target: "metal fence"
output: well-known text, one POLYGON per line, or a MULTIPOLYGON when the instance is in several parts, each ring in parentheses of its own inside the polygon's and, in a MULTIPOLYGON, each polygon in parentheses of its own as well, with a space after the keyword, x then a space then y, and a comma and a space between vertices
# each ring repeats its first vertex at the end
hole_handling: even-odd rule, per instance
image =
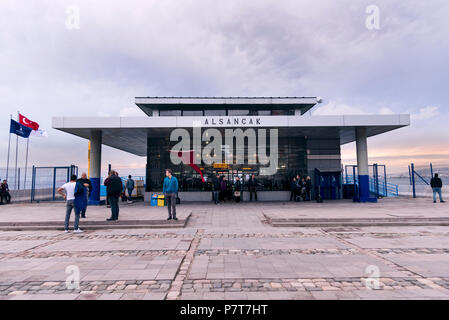
MULTIPOLYGON (((377 197, 397 197, 399 193, 398 185, 388 182, 386 170, 386 165, 381 165, 375 164, 373 165, 369 165, 369 181, 370 193, 374 194, 377 197)), ((358 179, 353 177, 358 177, 358 171, 356 165, 345 165, 344 183, 348 185, 354 185, 356 194, 358 189, 358 179)))
POLYGON ((443 164, 435 165, 431 163, 428 165, 417 165, 413 164, 410 164, 408 169, 409 173, 408 177, 408 181, 406 181, 407 186, 402 193, 408 195, 415 197, 422 196, 426 197, 432 195, 432 190, 430 186, 430 180, 437 172, 443 183, 443 188, 445 192, 448 188, 449 180, 449 167, 443 164))
POLYGON ((64 199, 57 193, 57 189, 69 181, 72 174, 78 174, 78 167, 73 165, 65 167, 37 167, 33 166, 32 171, 31 200, 31 202, 38 201, 61 201, 64 199))

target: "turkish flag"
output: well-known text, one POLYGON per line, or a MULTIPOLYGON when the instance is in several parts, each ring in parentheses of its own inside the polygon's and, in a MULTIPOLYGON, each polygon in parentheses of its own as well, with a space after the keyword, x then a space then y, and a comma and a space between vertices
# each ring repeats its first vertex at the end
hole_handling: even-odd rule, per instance
POLYGON ((38 130, 39 128, 39 124, 30 120, 24 116, 20 114, 19 115, 19 123, 25 126, 34 130, 38 130))

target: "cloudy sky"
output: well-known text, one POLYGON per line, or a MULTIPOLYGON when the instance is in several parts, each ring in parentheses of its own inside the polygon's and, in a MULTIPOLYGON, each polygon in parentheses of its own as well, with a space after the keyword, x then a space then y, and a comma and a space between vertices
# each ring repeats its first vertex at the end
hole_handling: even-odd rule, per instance
MULTIPOLYGON (((85 168, 87 161, 87 141, 52 129, 51 116, 131 116, 144 115, 133 103, 135 96, 321 96, 325 101, 315 109, 314 114, 364 114, 411 113, 413 126, 369 139, 370 161, 385 163, 394 170, 405 171, 409 162, 425 163, 430 161, 449 165, 449 61, 449 1, 445 0, 295 0, 254 0, 236 1, 185 0, 125 1, 97 0, 0 0, 0 128, 0 167, 6 167, 9 118, 19 110, 49 132, 49 139, 32 138, 30 145, 30 163, 41 165, 65 165, 73 163, 85 168), (369 30, 366 26, 368 5, 379 7, 380 29, 369 30), (79 13, 79 29, 67 28, 74 7, 79 13)), ((146 159, 105 147, 103 155, 103 164, 112 163, 117 167, 143 167, 146 159)), ((353 162, 355 155, 354 143, 343 147, 344 162, 353 162)), ((20 141, 21 153, 25 150, 25 141, 20 141)))

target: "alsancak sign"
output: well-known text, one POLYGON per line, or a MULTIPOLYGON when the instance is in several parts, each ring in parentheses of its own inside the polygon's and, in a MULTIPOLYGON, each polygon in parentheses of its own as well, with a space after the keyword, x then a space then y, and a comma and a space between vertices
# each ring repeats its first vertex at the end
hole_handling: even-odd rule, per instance
POLYGON ((232 116, 230 117, 207 117, 203 120, 202 125, 205 126, 258 126, 262 125, 260 117, 238 117, 232 116))

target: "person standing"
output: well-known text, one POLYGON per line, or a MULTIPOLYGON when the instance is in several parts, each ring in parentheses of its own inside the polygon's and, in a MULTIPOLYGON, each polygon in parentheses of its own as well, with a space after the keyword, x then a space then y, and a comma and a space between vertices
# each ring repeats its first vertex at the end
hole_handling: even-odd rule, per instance
POLYGON ((436 203, 436 195, 438 192, 440 203, 444 203, 445 202, 442 197, 442 188, 443 186, 441 178, 440 179, 438 175, 436 172, 434 176, 431 180, 430 185, 433 191, 433 202, 436 203))
MULTIPOLYGON (((78 182, 83 183, 81 184, 86 185, 87 183, 87 189, 86 196, 87 202, 92 192, 92 184, 90 180, 90 179, 87 178, 87 174, 84 172, 83 172, 80 179, 78 179, 78 182)), ((86 218, 87 203, 85 207, 81 212, 81 218, 86 218)))
POLYGON ((129 175, 126 183, 126 187, 128 192, 128 203, 133 203, 132 198, 132 193, 135 187, 135 181, 133 180, 131 175, 129 175))
POLYGON ((7 201, 6 202, 6 204, 10 203, 11 199, 11 196, 9 191, 9 187, 6 179, 1 183, 0 190, 0 204, 3 204, 3 200, 7 201))
POLYGON ((253 195, 254 192, 255 201, 257 201, 257 188, 258 182, 256 178, 255 179, 255 174, 252 174, 252 175, 248 183, 248 186, 250 194, 250 201, 252 201, 253 195))
POLYGON ((241 201, 242 193, 243 186, 240 180, 240 177, 237 176, 235 179, 234 188, 234 198, 237 203, 238 203, 241 201))
POLYGON ((311 195, 311 191, 313 187, 312 186, 312 182, 310 176, 307 176, 306 179, 305 185, 307 197, 307 201, 311 201, 312 197, 311 195))
POLYGON ((168 212, 168 216, 167 220, 179 220, 176 216, 176 195, 178 191, 179 187, 178 181, 177 178, 172 175, 172 170, 170 169, 166 169, 166 176, 163 183, 163 190, 164 196, 167 202, 168 212))
POLYGON ((297 191, 296 177, 293 177, 291 182, 290 183, 291 194, 290 197, 290 201, 296 201, 297 191))
POLYGON ((72 210, 74 209, 75 213, 74 233, 79 233, 84 232, 79 229, 80 211, 76 208, 74 203, 75 199, 75 190, 77 182, 77 176, 72 174, 70 181, 59 188, 58 188, 57 192, 63 197, 66 202, 66 213, 65 218, 64 229, 65 233, 69 233, 69 223, 72 210))
POLYGON ((214 202, 217 206, 220 202, 220 198, 219 200, 221 187, 220 179, 220 175, 218 173, 215 178, 213 180, 213 196, 214 202))
POLYGON ((223 201, 226 201, 227 195, 227 184, 226 177, 224 176, 221 177, 220 188, 220 196, 223 201))
POLYGON ((111 217, 105 220, 110 221, 114 221, 118 220, 119 214, 119 200, 123 187, 122 180, 113 169, 111 171, 108 177, 104 182, 104 184, 107 188, 107 195, 111 208, 111 217))

